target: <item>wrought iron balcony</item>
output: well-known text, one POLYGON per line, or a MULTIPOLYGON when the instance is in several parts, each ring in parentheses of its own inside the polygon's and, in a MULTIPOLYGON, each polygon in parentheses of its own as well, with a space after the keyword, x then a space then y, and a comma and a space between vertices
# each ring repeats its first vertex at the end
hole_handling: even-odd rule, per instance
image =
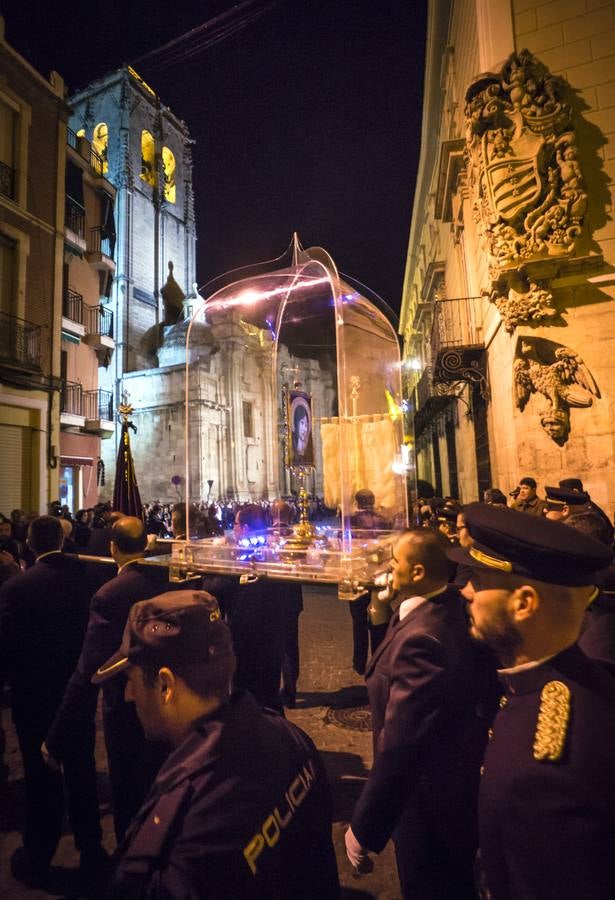
POLYGON ((77 150, 78 138, 75 132, 71 129, 67 127, 67 144, 74 149, 77 150))
POLYGON ((15 199, 15 170, 3 162, 0 161, 0 194, 10 198, 11 199, 15 199))
POLYGON ((84 307, 83 298, 81 294, 69 288, 65 292, 63 299, 63 305, 62 312, 63 316, 75 323, 84 324, 84 307))
POLYGON ((80 207, 73 203, 67 201, 65 209, 65 228, 70 231, 82 241, 84 240, 85 228, 85 216, 84 212, 80 207))
POLYGON ((61 391, 61 414, 83 417, 83 396, 82 385, 78 383, 67 381, 63 381, 61 391))
POLYGON ((87 306, 86 309, 85 325, 87 334, 102 336, 109 338, 113 338, 113 312, 101 304, 97 306, 87 306))
POLYGON ((0 362, 5 364, 33 370, 40 370, 41 360, 41 328, 37 325, 6 313, 0 313, 0 362))
POLYGON ((88 246, 88 254, 100 254, 106 257, 110 260, 113 260, 114 254, 114 242, 108 235, 104 234, 101 226, 90 228, 90 236, 88 246))
POLYGON ((84 403, 84 414, 87 420, 103 420, 107 422, 114 422, 114 413, 113 396, 112 392, 101 389, 85 391, 83 395, 84 403))
POLYGON ((93 171, 96 175, 102 176, 104 171, 104 162, 102 156, 90 146, 90 166, 93 171))
POLYGON ((434 305, 434 316, 430 340, 433 363, 433 380, 435 384, 458 384, 462 382, 478 384, 486 391, 486 384, 484 368, 484 346, 482 322, 482 297, 471 297, 437 300, 434 305))

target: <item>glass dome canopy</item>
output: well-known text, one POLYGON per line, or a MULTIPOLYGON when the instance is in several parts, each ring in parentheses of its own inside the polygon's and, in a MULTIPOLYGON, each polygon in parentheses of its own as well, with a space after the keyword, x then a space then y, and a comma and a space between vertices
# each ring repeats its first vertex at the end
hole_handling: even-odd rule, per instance
MULTIPOLYGON (((186 330, 185 411, 185 495, 193 504, 211 496, 212 455, 217 456, 217 499, 259 503, 286 498, 296 510, 298 521, 277 523, 221 538, 190 539, 174 542, 173 562, 183 570, 238 573, 341 583, 349 595, 365 584, 388 557, 395 533, 407 526, 406 467, 401 464, 403 439, 400 351, 396 331, 384 312, 339 273, 329 255, 320 248, 302 249, 295 243, 292 261, 284 267, 232 274, 195 308, 186 330), (225 360, 212 372, 212 348, 226 347, 225 360), (316 498, 322 498, 315 515, 316 498)), ((189 504, 186 534, 192 535, 189 504)))

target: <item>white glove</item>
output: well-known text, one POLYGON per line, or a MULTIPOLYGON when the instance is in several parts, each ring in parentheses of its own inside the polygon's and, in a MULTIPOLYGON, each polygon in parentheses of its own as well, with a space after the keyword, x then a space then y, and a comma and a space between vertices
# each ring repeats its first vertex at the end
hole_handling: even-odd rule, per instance
POLYGON ((368 851, 362 847, 356 838, 350 825, 345 834, 345 843, 347 856, 357 875, 368 874, 373 870, 374 864, 369 855, 368 851))

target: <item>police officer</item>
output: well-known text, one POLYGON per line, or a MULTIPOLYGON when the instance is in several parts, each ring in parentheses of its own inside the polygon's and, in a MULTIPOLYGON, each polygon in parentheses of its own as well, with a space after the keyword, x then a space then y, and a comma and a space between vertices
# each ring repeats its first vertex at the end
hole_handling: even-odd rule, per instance
POLYGON ((546 503, 544 514, 547 518, 557 521, 564 521, 572 515, 577 514, 582 511, 589 509, 589 496, 585 493, 581 491, 575 491, 567 488, 547 486, 545 487, 546 503))
POLYGON ((228 694, 235 665, 229 629, 221 620, 216 600, 204 591, 176 591, 134 604, 118 652, 99 669, 93 680, 101 682, 124 671, 127 675, 126 699, 133 701, 147 737, 169 743, 173 748, 124 840, 112 893, 113 898, 228 897, 326 900, 340 895, 331 834, 331 803, 326 777, 314 745, 304 733, 273 711, 262 711, 249 693, 228 694))
POLYGON ((615 895, 615 866, 611 844, 615 829, 615 774, 613 747, 615 739, 615 679, 610 670, 585 656, 576 643, 585 609, 594 593, 595 572, 607 566, 612 555, 608 548, 560 523, 476 503, 465 508, 465 518, 475 543, 467 550, 450 548, 449 555, 472 566, 469 596, 473 635, 491 644, 504 666, 499 673, 505 690, 486 753, 479 800, 480 852, 486 895, 494 900, 544 900, 548 898, 585 898, 611 900, 615 895))

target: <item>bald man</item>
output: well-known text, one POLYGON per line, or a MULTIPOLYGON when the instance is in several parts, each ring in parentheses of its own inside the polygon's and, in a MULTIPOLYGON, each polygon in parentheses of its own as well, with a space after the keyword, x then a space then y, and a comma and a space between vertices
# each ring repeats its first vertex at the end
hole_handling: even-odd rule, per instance
MULTIPOLYGON (((82 735, 93 728, 99 687, 91 685, 91 678, 121 642, 128 615, 134 603, 157 595, 169 589, 166 569, 142 566, 147 540, 146 528, 139 518, 124 515, 112 525, 110 537, 111 554, 118 567, 117 575, 98 590, 91 601, 88 626, 79 661, 69 683, 62 703, 46 739, 46 750, 55 760, 62 761, 68 752, 73 753, 82 735)), ((107 751, 116 837, 121 840, 133 816, 138 810, 164 758, 160 748, 146 741, 132 704, 125 703, 123 679, 118 677, 103 685, 103 723, 107 751)))
POLYGON ((447 585, 448 570, 446 552, 448 544, 442 535, 423 529, 404 534, 394 547, 390 578, 394 611, 386 635, 368 663, 366 678, 374 730, 374 764, 355 810, 346 838, 347 855, 358 873, 369 868, 368 852, 380 853, 391 836, 394 842, 403 900, 474 900, 473 864, 478 842, 476 807, 480 766, 489 724, 486 705, 489 683, 482 656, 477 655, 469 634, 464 602, 455 587, 447 585))

